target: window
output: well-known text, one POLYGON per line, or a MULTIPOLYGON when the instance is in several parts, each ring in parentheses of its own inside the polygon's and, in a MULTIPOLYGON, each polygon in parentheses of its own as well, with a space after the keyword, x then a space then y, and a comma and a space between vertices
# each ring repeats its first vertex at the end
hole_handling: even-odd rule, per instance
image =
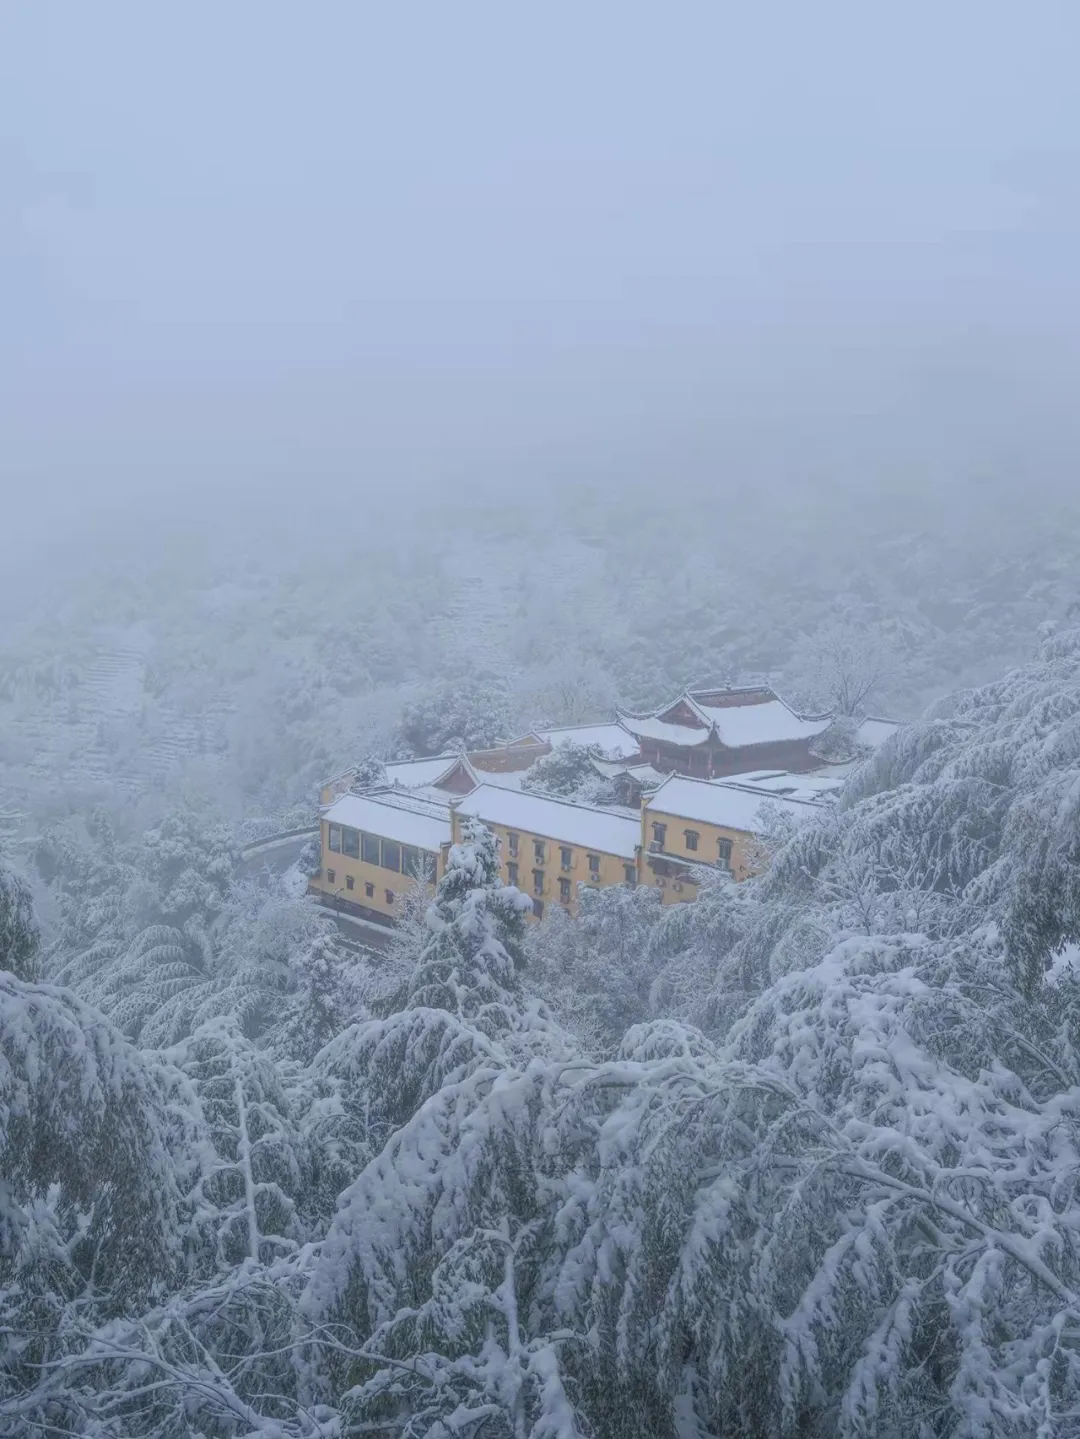
POLYGON ((519 835, 512 831, 508 833, 508 851, 510 856, 516 858, 518 854, 519 842, 519 835))
POLYGON ((544 872, 538 869, 534 869, 533 874, 533 888, 535 896, 544 894, 544 872))
POLYGON ((569 903, 571 898, 571 884, 570 880, 564 877, 560 877, 559 882, 559 897, 561 902, 565 904, 569 903))
POLYGON ((336 853, 341 852, 341 826, 334 824, 328 824, 328 842, 330 850, 336 853))
POLYGON ((632 864, 624 864, 624 876, 626 884, 632 886, 636 885, 636 867, 632 864))
POLYGON ((666 839, 666 824, 659 822, 652 822, 653 841, 662 848, 666 839))
POLYGON ((326 874, 327 882, 334 885, 335 881, 336 873, 334 869, 327 869, 326 874))
POLYGON ((513 861, 509 861, 507 865, 508 884, 516 887, 518 884, 518 864, 513 861))
POLYGON ((355 829, 347 827, 342 827, 342 852, 346 857, 359 858, 359 832, 355 829))
POLYGON ((402 850, 402 872, 413 878, 420 878, 421 871, 420 851, 412 846, 404 846, 402 850))
POLYGON ((346 875, 346 889, 350 891, 354 889, 354 877, 351 875, 346 875))
POLYGON ((599 855, 589 853, 588 857, 589 877, 591 881, 598 881, 600 878, 600 859, 599 855))
POLYGON ((394 891, 390 889, 385 889, 385 900, 387 905, 393 905, 395 896, 394 891))
POLYGON ((699 832, 688 828, 684 833, 686 848, 689 851, 697 851, 699 840, 699 832))
POLYGON ((361 849, 363 862, 377 866, 380 862, 380 843, 378 837, 364 833, 362 837, 361 849))
POLYGON ((365 882, 365 894, 367 898, 373 898, 375 893, 375 885, 371 882, 365 882))
POLYGON ((543 864, 545 861, 545 846, 544 841, 538 839, 534 839, 534 859, 536 863, 543 864))
POLYGON ((731 867, 733 843, 731 839, 722 837, 718 839, 718 863, 729 870, 731 867))
POLYGON ((543 917, 544 907, 543 901, 539 899, 535 899, 533 902, 534 914, 537 919, 541 919, 543 917))
POLYGON ((399 873, 401 869, 401 846, 397 843, 383 839, 381 847, 381 866, 399 873))
POLYGON ((573 850, 569 847, 564 846, 560 848, 561 865, 562 869, 568 871, 572 868, 573 860, 573 850))

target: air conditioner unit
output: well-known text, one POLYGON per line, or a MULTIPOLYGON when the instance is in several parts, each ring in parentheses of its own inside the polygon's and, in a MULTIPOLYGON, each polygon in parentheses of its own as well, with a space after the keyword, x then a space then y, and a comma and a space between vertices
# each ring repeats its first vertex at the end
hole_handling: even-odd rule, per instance
POLYGON ((673 884, 673 889, 678 892, 683 892, 683 884, 679 881, 675 881, 673 884))
POLYGON ((649 853, 661 853, 663 850, 663 842, 656 840, 654 840, 649 843, 649 853))
POLYGON ((666 878, 660 877, 657 882, 659 888, 665 888, 667 883, 666 878))

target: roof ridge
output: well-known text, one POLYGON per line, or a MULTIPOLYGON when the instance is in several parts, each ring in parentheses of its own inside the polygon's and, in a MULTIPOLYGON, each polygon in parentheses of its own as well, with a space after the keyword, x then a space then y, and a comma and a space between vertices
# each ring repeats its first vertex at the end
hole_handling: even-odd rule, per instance
MULTIPOLYGON (((527 800, 538 800, 592 813, 610 814, 620 818, 632 818, 624 807, 613 807, 585 804, 550 795, 529 790, 515 789, 511 790, 504 786, 495 785, 487 782, 481 782, 476 789, 489 788, 500 792, 518 795, 527 800)), ((455 809, 459 803, 476 798, 477 789, 466 795, 462 795, 452 802, 451 807, 455 809)))

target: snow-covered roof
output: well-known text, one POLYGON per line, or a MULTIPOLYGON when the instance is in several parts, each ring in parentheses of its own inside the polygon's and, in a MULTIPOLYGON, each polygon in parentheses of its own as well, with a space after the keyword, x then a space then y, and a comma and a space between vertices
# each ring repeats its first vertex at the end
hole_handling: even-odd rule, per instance
POLYGON ((484 784, 453 806, 461 817, 471 817, 564 844, 633 860, 641 841, 640 818, 635 814, 574 804, 570 802, 484 784))
POLYGON ((673 724, 661 721, 651 716, 635 716, 619 711, 620 724, 635 737, 665 742, 685 747, 691 747, 707 743, 712 732, 710 725, 703 725, 699 728, 673 724))
POLYGON ((728 747, 735 748, 810 738, 822 733, 832 722, 829 716, 807 719, 800 716, 778 697, 759 703, 714 707, 697 703, 696 707, 709 722, 714 725, 721 742, 728 747))
POLYGON ((737 785, 727 781, 711 781, 671 775, 646 802, 645 813, 661 813, 752 834, 760 827, 759 813, 763 802, 778 808, 801 822, 821 810, 821 804, 771 795, 751 785, 737 785))
POLYGON ((331 823, 343 825, 398 842, 435 852, 451 839, 450 805, 410 794, 383 792, 375 794, 341 796, 323 810, 323 817, 331 823))
POLYGON ((630 764, 621 760, 607 760, 593 759, 592 766, 602 777, 610 779, 624 775, 630 776, 643 785, 659 784, 666 776, 647 763, 630 764))
POLYGON ((638 746, 634 738, 622 724, 615 722, 605 723, 571 725, 537 731, 538 736, 554 747, 568 743, 599 747, 605 756, 612 759, 629 758, 638 753, 638 746))
POLYGON ((856 730, 856 739, 859 744, 876 748, 882 744, 900 728, 902 722, 876 717, 868 717, 859 724, 856 730))
MULTIPOLYGON (((746 785, 773 795, 778 795, 811 801, 833 793, 842 788, 845 781, 844 777, 836 775, 811 775, 803 774, 760 772, 756 774, 743 774, 725 777, 727 781, 737 781, 739 785, 746 785)), ((722 783, 715 780, 711 783, 722 783)))
POLYGON ((388 783, 400 785, 409 789, 435 783, 456 761, 459 757, 451 752, 442 755, 389 763, 384 766, 388 783))

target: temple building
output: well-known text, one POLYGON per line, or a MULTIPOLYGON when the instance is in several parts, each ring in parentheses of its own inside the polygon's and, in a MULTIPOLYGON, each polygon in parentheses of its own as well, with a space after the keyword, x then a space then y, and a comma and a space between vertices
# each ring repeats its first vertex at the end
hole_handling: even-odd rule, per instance
POLYGON ((666 905, 695 898, 704 869, 742 881, 764 863, 761 838, 778 815, 788 824, 805 822, 829 803, 855 759, 882 744, 898 728, 895 722, 873 718, 840 727, 831 715, 802 717, 767 686, 689 691, 653 715, 618 713, 616 721, 533 731, 491 749, 389 762, 375 773, 361 766, 321 785, 321 865, 309 888, 325 903, 366 918, 392 923, 410 886, 433 886, 445 871, 450 845, 461 840, 467 821, 480 821, 498 836, 503 879, 532 897, 535 917, 554 904, 576 914, 580 890, 617 884, 654 886, 666 905), (520 789, 522 780, 535 761, 570 741, 589 748, 596 775, 606 780, 615 804, 583 804, 520 789), (829 740, 841 732, 849 759, 831 764, 821 755, 844 752, 829 740))
MULTIPOLYGON (((801 716, 767 686, 688 691, 662 709, 647 715, 618 711, 619 725, 635 738, 642 759, 658 771, 710 779, 770 769, 799 773, 819 769, 827 762, 814 746, 836 723, 834 715, 801 716)), ((854 728, 855 745, 873 747, 896 727, 890 720, 865 720, 854 728)))

